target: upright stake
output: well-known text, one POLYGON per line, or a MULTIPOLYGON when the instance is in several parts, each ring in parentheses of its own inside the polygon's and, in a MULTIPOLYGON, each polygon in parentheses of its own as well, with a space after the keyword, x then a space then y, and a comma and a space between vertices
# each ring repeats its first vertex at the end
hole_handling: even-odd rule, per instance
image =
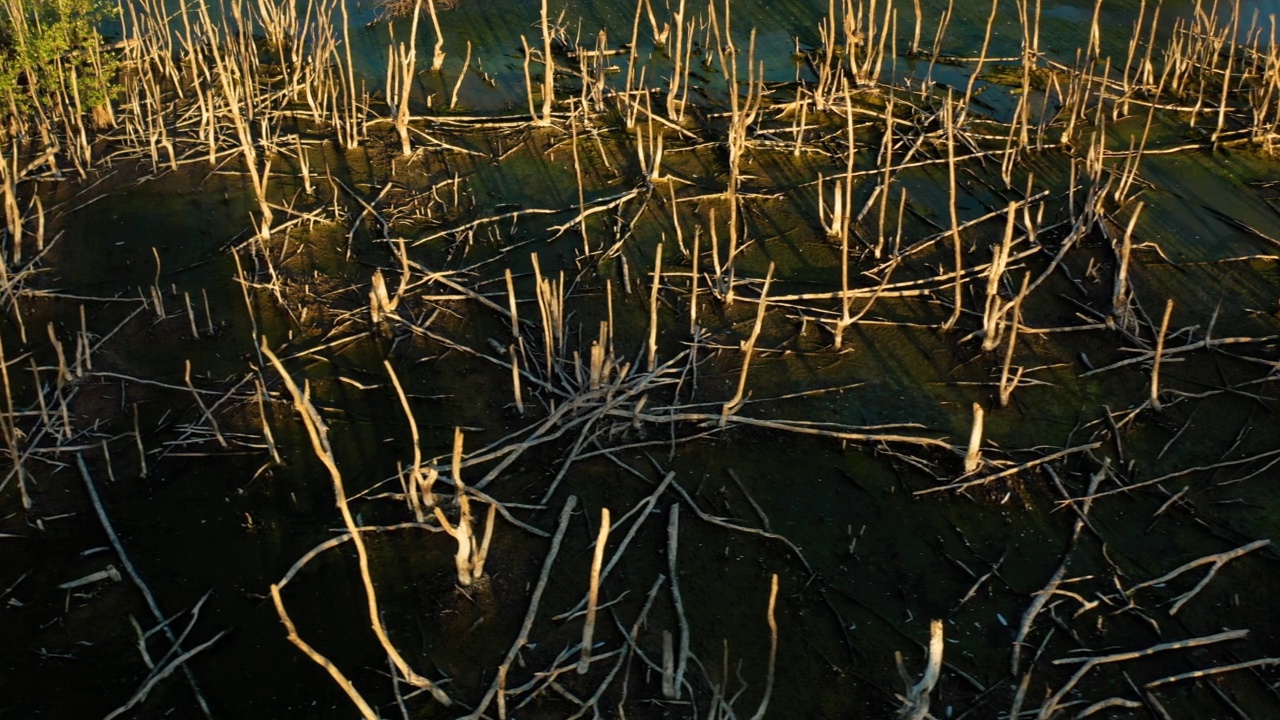
POLYGON ((724 425, 730 415, 734 414, 742 405, 751 357, 762 326, 765 313, 767 307, 768 293, 774 271, 774 265, 771 261, 767 274, 761 296, 759 301, 755 323, 751 334, 743 347, 743 363, 735 395, 722 407, 721 425, 724 425))
POLYGON ((543 99, 541 124, 547 125, 551 123, 551 116, 554 99, 554 60, 552 54, 551 32, 548 17, 547 0, 541 0, 541 21, 543 37, 543 55, 545 70, 543 86, 543 99))
POLYGON ((651 372, 656 370, 656 360, 658 321, 657 311, 658 307, 658 292, 660 287, 663 244, 659 243, 657 246, 652 287, 650 299, 650 322, 648 344, 647 366, 651 372))
POLYGON ((608 508, 603 508, 601 512, 601 523, 596 541, 591 570, 586 619, 584 623, 582 645, 579 662, 577 666, 577 673, 581 675, 589 671, 590 657, 598 603, 598 596, 600 576, 604 553, 610 529, 610 512, 608 508))
POLYGON ((1162 405, 1159 396, 1159 373, 1167 330, 1175 300, 1171 298, 1167 300, 1155 351, 1151 378, 1150 395, 1150 403, 1153 409, 1161 411, 1162 405))
POLYGON ((982 440, 984 425, 984 409, 980 404, 975 402, 972 407, 973 413, 973 420, 967 452, 964 461, 964 474, 968 475, 977 471, 982 465, 980 448, 982 440))
POLYGON ((950 331, 960 318, 962 307, 963 273, 963 260, 957 208, 957 191, 955 161, 955 143, 954 112, 950 90, 946 99, 943 116, 946 127, 949 188, 949 209, 951 225, 951 233, 954 249, 955 266, 954 305, 952 314, 942 327, 944 332, 950 331))

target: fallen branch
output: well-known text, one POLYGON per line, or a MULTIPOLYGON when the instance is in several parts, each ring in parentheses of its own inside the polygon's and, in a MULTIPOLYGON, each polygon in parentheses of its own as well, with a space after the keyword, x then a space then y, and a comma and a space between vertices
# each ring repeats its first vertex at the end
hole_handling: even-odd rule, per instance
MULTIPOLYGON (((177 649, 178 643, 175 634, 169 626, 152 593, 135 568, 126 553, 123 545, 110 522, 97 492, 96 487, 89 473, 82 454, 77 453, 76 458, 78 468, 92 503, 110 543, 115 550, 127 574, 142 594, 147 605, 156 621, 160 623, 168 639, 177 649)), ((199 688, 189 667, 181 665, 197 702, 205 716, 211 718, 212 714, 199 688)))
POLYGON ((1195 587, 1175 599, 1169 613, 1174 615, 1209 583, 1221 567, 1231 560, 1244 555, 1254 550, 1268 546, 1271 542, 1268 538, 1246 544, 1232 550, 1207 556, 1191 561, 1158 578, 1141 583, 1129 589, 1125 594, 1130 598, 1141 588, 1161 585, 1186 572, 1202 565, 1209 564, 1213 566, 1195 587))
POLYGON ((962 491, 1028 470, 1034 467, 1057 460, 1072 454, 1094 450, 1101 446, 1101 441, 1062 450, 1011 468, 970 481, 950 483, 946 485, 915 491, 914 495, 923 495, 951 490, 962 491))
POLYGON ((518 635, 498 669, 492 684, 471 715, 467 716, 470 720, 479 720, 491 702, 497 697, 499 717, 506 719, 505 692, 506 678, 517 655, 527 642, 555 559, 558 553, 572 513, 577 503, 577 496, 570 496, 560 514, 556 531, 532 596, 528 610, 518 635))
POLYGON ((261 341, 261 351, 280 374, 291 394, 296 408, 303 421, 316 456, 328 470, 335 495, 335 503, 351 536, 357 551, 358 563, 364 587, 371 627, 380 644, 400 672, 411 685, 428 690, 438 702, 447 706, 453 703, 446 693, 428 679, 415 672, 402 657, 387 634, 377 604, 377 598, 369 563, 367 551, 358 527, 348 505, 343 480, 329 445, 327 427, 311 402, 308 394, 299 389, 278 358, 270 349, 264 336, 261 341))
POLYGON ((1231 630, 1212 635, 1158 644, 1145 649, 1103 656, 1055 659, 1054 664, 1083 663, 1082 667, 1056 692, 1042 705, 1037 715, 1037 720, 1048 720, 1057 711, 1059 703, 1089 671, 1100 665, 1137 659, 1162 652, 1195 647, 1240 639, 1248 635, 1249 630, 1231 630))

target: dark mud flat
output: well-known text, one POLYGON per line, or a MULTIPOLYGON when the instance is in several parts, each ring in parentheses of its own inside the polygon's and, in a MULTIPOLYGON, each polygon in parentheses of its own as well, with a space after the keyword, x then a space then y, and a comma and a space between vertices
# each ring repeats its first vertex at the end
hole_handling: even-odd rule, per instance
MULTIPOLYGON (((0 405, 0 715, 19 717, 543 717, 1267 718, 1280 714, 1280 623, 1274 610, 1280 474, 1280 52, 1268 3, 829 4, 403 3, 387 8, 336 3, 128 4, 3 91, 0 405), (109 106, 84 77, 109 77, 109 106)), ((57 20, 20 1, 0 9, 0 46, 11 60, 57 20)))

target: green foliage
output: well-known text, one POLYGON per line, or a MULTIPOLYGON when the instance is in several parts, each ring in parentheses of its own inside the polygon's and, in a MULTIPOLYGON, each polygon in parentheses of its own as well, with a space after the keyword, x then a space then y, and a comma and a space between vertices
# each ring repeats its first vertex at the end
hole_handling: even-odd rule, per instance
POLYGON ((20 112, 31 111, 36 103, 45 108, 61 93, 72 98, 72 70, 75 75, 75 89, 85 110, 99 106, 119 92, 114 82, 117 64, 113 56, 99 52, 101 39, 97 30, 98 22, 114 14, 115 6, 104 0, 0 0, 0 98, 7 104, 10 96, 20 112))

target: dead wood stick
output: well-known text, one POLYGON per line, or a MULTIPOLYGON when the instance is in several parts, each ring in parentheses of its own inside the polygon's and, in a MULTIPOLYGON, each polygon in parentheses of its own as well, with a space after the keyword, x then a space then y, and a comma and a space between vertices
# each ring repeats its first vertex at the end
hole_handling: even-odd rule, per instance
POLYGON ((318 354, 326 350, 331 350, 346 344, 358 341, 364 338, 363 334, 356 335, 355 334, 344 337, 340 337, 334 340, 326 342, 314 347, 299 351, 291 355, 283 357, 282 360, 288 361, 303 357, 312 356, 323 361, 325 358, 318 354))
POLYGON ((609 508, 603 508, 601 512, 601 522, 595 545, 590 575, 586 616, 583 628, 582 643, 579 661, 577 665, 577 674, 584 675, 589 671, 591 651, 596 619, 601 570, 605 550, 611 525, 609 508))
MULTIPOLYGON (((160 609, 152 593, 130 560, 104 509, 95 485, 82 455, 77 453, 76 458, 77 466, 93 506, 106 535, 128 575, 143 596, 145 602, 156 621, 160 623, 169 641, 177 647, 177 638, 160 609)), ((205 717, 212 718, 212 714, 199 688, 189 667, 184 664, 182 667, 195 698, 205 717)))
POLYGON ((128 701, 105 716, 103 720, 111 720, 130 710, 140 702, 144 701, 156 684, 170 675, 179 667, 185 667, 185 663, 197 654, 210 647, 228 632, 224 630, 218 632, 215 636, 185 652, 170 661, 162 667, 153 671, 143 684, 128 701))
POLYGON ((674 694, 670 699, 679 700, 682 694, 683 682, 689 656, 690 631, 688 619, 685 613, 679 586, 677 567, 679 528, 679 503, 673 503, 670 508, 667 532, 667 545, 668 567, 671 579, 672 596, 680 632, 680 641, 674 676, 669 688, 674 694))
POLYGON ((583 447, 592 436, 591 431, 600 415, 599 413, 593 413, 583 424, 571 450, 563 462, 555 477, 538 503, 545 505, 554 494, 556 490, 575 462, 579 459, 583 447))
POLYGON ((446 149, 452 150, 463 154, 477 156, 482 158, 491 159, 489 156, 481 152, 473 150, 446 142, 434 136, 428 134, 424 131, 410 125, 406 130, 419 136, 428 141, 446 149))
POLYGON ((410 484, 408 490, 410 497, 410 503, 414 510, 417 522, 425 521, 421 503, 425 501, 426 507, 435 507, 434 499, 431 491, 437 473, 433 471, 424 476, 422 472, 422 454, 418 427, 407 397, 389 360, 384 360, 384 365, 390 377, 408 421, 413 447, 413 464, 410 471, 410 484))
MULTIPOLYGON (((211 419, 221 406, 236 395, 237 390, 255 377, 250 373, 244 376, 233 386, 207 407, 207 417, 211 419)), ((191 426, 183 431, 181 435, 172 444, 182 443, 195 434, 199 427, 191 426)), ((167 448, 160 457, 171 454, 167 448)), ((200 391, 203 393, 215 394, 210 391, 200 391)), ((188 390, 193 390, 192 386, 188 385, 188 390)))
MULTIPOLYGON (((630 630, 626 635, 627 647, 606 677, 601 683, 592 697, 587 699, 581 709, 565 720, 575 720, 585 714, 587 710, 598 708, 598 702, 624 664, 629 666, 632 651, 637 651, 636 640, 641 627, 646 621, 648 614, 665 579, 664 575, 658 575, 647 596, 646 601, 630 630)), ((615 622, 621 626, 617 619, 615 614, 615 622)), ((603 655, 596 659, 603 659, 603 655)))
POLYGON ((86 377, 94 378, 95 377, 122 380, 138 384, 205 395, 225 395, 217 391, 197 389, 187 386, 175 385, 113 372, 100 370, 86 373, 86 377))
POLYGON ((676 443, 685 443, 703 439, 720 432, 721 428, 712 428, 712 429, 675 439, 667 438, 601 448, 591 452, 583 454, 580 459, 585 459, 602 455, 608 457, 616 462, 616 453, 644 448, 660 446, 668 449, 676 443))
POLYGON ((1140 709, 1146 706, 1141 702, 1119 697, 1112 697, 1094 703, 1083 710, 1074 717, 1079 718, 1084 718, 1089 717, 1103 710, 1118 707, 1136 709, 1140 709))
POLYGON ((658 298, 661 281, 661 269, 663 249, 663 244, 659 243, 656 248, 653 280, 650 297, 650 319, 647 346, 648 350, 646 367, 651 372, 656 369, 658 323, 658 298))
POLYGON ((1064 658, 1052 661, 1056 664, 1083 663, 1082 667, 1056 692, 1042 705, 1037 715, 1037 720, 1048 720, 1056 711, 1060 702, 1089 671, 1100 665, 1136 659, 1167 651, 1196 647, 1244 638, 1249 634, 1249 630, 1231 630, 1211 635, 1157 644, 1142 650, 1126 652, 1103 656, 1075 658, 1064 658))
MULTIPOLYGON (((837 300, 846 298, 871 297, 892 298, 915 297, 932 293, 940 287, 931 287, 954 279, 954 272, 946 272, 929 278, 899 282, 886 285, 882 283, 873 287, 851 288, 847 291, 833 291, 780 295, 770 298, 769 302, 773 304, 806 300, 837 300)), ((989 272, 991 264, 986 263, 963 268, 963 274, 967 277, 977 277, 989 272)), ((1008 257, 1007 263, 1012 264, 1043 251, 1038 246, 1008 257)), ((749 302, 754 300, 750 298, 741 298, 749 302)))
MULTIPOLYGON (((2 338, 0 338, 0 379, 3 385, 6 411, 0 419, 0 431, 3 435, 10 457, 14 474, 17 478, 22 507, 26 510, 32 509, 32 502, 25 481, 26 470, 22 465, 19 449, 19 440, 14 420, 17 416, 15 412, 7 363, 2 338)), ((4 483, 0 483, 0 491, 7 483, 7 479, 4 483)), ((5 263, 4 259, 0 257, 0 267, 5 263)), ((0 160, 0 166, 4 161, 0 160)))
MULTIPOLYGON (((548 665, 549 669, 535 673, 531 679, 519 687, 510 688, 507 692, 508 696, 514 697, 522 695, 527 695, 515 708, 517 710, 525 706, 549 687, 551 683, 557 680, 560 676, 575 671, 576 663, 566 664, 566 660, 578 650, 578 646, 568 645, 557 653, 556 657, 548 665)), ((613 655, 619 651, 614 651, 605 655, 613 655)))
POLYGON ((1126 493, 1139 488, 1160 484, 1172 479, 1193 473, 1213 470, 1250 463, 1259 460, 1271 458, 1280 455, 1280 449, 1277 449, 1256 454, 1248 457, 1201 466, 1197 466, 1172 472, 1159 477, 1127 485, 1107 491, 1098 492, 1081 497, 1071 499, 1067 502, 1077 502, 1083 500, 1094 500, 1120 493, 1126 493))
POLYGON ((475 546, 472 524, 472 515, 465 485, 461 477, 461 469, 463 450, 463 434, 461 428, 455 427, 454 439, 451 458, 451 476, 455 489, 455 495, 459 511, 459 518, 456 526, 451 525, 439 506, 433 506, 434 515, 445 531, 456 541, 458 548, 455 554, 455 562, 459 587, 469 587, 479 575, 475 573, 472 557, 475 546))
POLYGON ((673 636, 669 630, 663 630, 662 635, 663 650, 661 690, 664 698, 674 699, 676 695, 674 681, 675 657, 673 646, 673 636))
POLYGON ((485 526, 479 546, 475 553, 472 562, 473 573, 476 578, 484 578, 484 569, 492 538, 495 522, 495 516, 498 509, 498 503, 490 503, 485 520, 485 526))
POLYGON ((1030 276, 1029 272, 1024 274, 1021 288, 1017 296, 1013 299, 1012 304, 1008 342, 1005 353, 998 385, 998 395, 999 403, 1002 408, 1007 406, 1012 393, 1019 384, 1025 371, 1025 367, 1019 367, 1010 379, 1010 368, 1016 344, 1017 336, 1021 322, 1021 303, 1026 296, 1030 276))
MULTIPOLYGON (((398 320, 407 329, 413 333, 440 343, 453 350, 485 361, 508 370, 512 369, 512 364, 485 354, 468 345, 461 344, 398 316, 393 316, 388 320, 398 320)), ((523 379, 547 391, 561 395, 565 394, 562 390, 526 370, 517 369, 523 379)))
POLYGON ((1094 442, 1058 451, 1015 467, 1011 468, 970 481, 950 483, 946 485, 915 491, 914 495, 923 495, 950 490, 961 491, 999 479, 1013 475, 1043 464, 1057 460, 1072 454, 1094 450, 1101 446, 1102 442, 1094 442))
POLYGON ((572 219, 560 225, 551 226, 547 230, 553 234, 547 241, 553 240, 567 230, 583 222, 592 215, 615 208, 646 191, 645 187, 641 187, 597 200, 589 207, 582 210, 572 219))
MULTIPOLYGON (((765 691, 756 713, 752 716, 752 720, 763 720, 770 700, 775 678, 776 660, 778 645, 778 628, 775 615, 776 600, 778 589, 778 576, 775 572, 772 576, 770 594, 768 603, 767 618, 771 636, 770 652, 768 662, 765 691)), ((939 647, 938 655, 939 665, 941 658, 941 650, 939 647)), ((940 630, 941 621, 934 621, 940 630)), ((931 644, 930 652, 932 657, 933 649, 931 644)))
POLYGON ((541 14, 541 28, 543 40, 543 54, 544 72, 542 98, 542 117, 538 119, 536 124, 549 126, 552 122, 552 110, 554 103, 554 84, 555 64, 552 52, 552 29, 548 19, 548 5, 547 0, 543 0, 540 4, 541 14))
POLYGON ((310 401, 309 394, 299 389, 278 358, 270 349, 265 336, 261 341, 261 351, 280 374, 294 400, 295 406, 304 423, 316 455, 329 472, 335 495, 335 502, 356 547, 359 567, 365 591, 370 622, 372 628, 384 650, 408 682, 416 687, 428 690, 438 702, 448 707, 452 702, 448 695, 428 679, 415 672, 402 657, 386 633, 378 607, 376 593, 369 565, 368 555, 358 527, 348 505, 343 480, 329 445, 327 427, 310 401))
POLYGON ((751 358, 754 352, 755 345, 761 330, 768 301, 768 291, 771 284, 775 265, 771 262, 767 272, 760 298, 755 321, 752 331, 743 348, 743 362, 735 395, 723 405, 720 422, 723 427, 729 417, 733 415, 741 408, 747 380, 751 358))
POLYGON ((414 247, 437 239, 464 232, 484 225, 516 219, 528 215, 550 215, 560 213, 563 209, 545 208, 529 208, 504 213, 479 219, 443 230, 435 232, 418 239, 410 240, 410 246, 414 247))
POLYGON ((457 103, 459 91, 466 76, 469 66, 472 53, 472 45, 469 39, 467 45, 466 56, 459 75, 453 87, 448 108, 451 112, 454 109, 457 103))
POLYGON ((750 494, 732 467, 726 469, 730 477, 746 498, 756 513, 766 531, 772 531, 770 522, 768 516, 750 494))
POLYGON ((963 307, 963 255, 957 210, 957 201, 958 195, 956 182, 955 145, 955 127, 956 123, 950 89, 948 91, 943 114, 943 121, 946 127, 949 187, 949 213, 951 224, 951 237, 953 245, 955 265, 954 304, 952 313, 942 326, 943 332, 950 332, 960 318, 963 307))
MULTIPOLYGON (((780 541, 793 552, 809 572, 813 572, 812 567, 798 547, 784 536, 758 529, 733 524, 722 518, 710 515, 701 510, 688 493, 679 483, 673 483, 672 487, 677 491, 700 519, 706 522, 734 531, 757 535, 769 539, 780 541)), ((673 586, 676 579, 673 578, 673 586)))
POLYGON ((312 660, 325 669, 356 706, 366 720, 379 720, 379 716, 338 668, 326 657, 317 651, 301 638, 283 604, 280 594, 280 585, 272 584, 270 588, 277 613, 286 629, 288 639, 312 660))
POLYGON ((1261 539, 1231 550, 1206 556, 1189 562, 1158 578, 1137 584, 1125 593, 1130 599, 1137 590, 1147 587, 1161 585, 1186 572, 1206 564, 1212 564, 1212 568, 1208 572, 1194 588, 1176 598, 1170 610, 1170 615, 1175 615, 1182 607, 1205 587, 1223 565, 1232 560, 1253 551, 1270 545, 1270 539, 1261 539))
POLYGON ((1021 652, 1035 619, 1056 590, 1067 570, 1068 558, 1064 560, 1046 584, 1043 589, 1036 593, 1033 600, 1024 613, 1021 620, 1018 633, 1014 640, 1011 661, 1011 675, 1017 678, 1020 668, 1021 652))
POLYGON ((1262 658, 1253 660, 1227 665, 1191 671, 1162 678, 1146 683, 1145 688, 1149 690, 1164 685, 1187 680, 1198 679, 1214 675, 1255 667, 1263 667, 1275 665, 1280 665, 1280 658, 1262 658))
POLYGON ((205 405, 199 394, 195 392, 194 386, 191 381, 191 364, 188 358, 185 364, 185 375, 184 377, 187 387, 191 392, 197 404, 209 425, 219 443, 224 449, 229 447, 228 443, 221 433, 217 423, 211 413, 209 408, 205 405))
MULTIPOLYGON (((1032 672, 1028 671, 1022 678, 1016 691, 1008 716, 1010 718, 1019 718, 1021 715, 1021 707, 1026 695, 1031 680, 1032 672)), ((1052 636, 1052 630, 1048 635, 1052 636)))
POLYGON ((909 677, 906 673, 900 652, 894 655, 900 673, 908 684, 903 706, 898 711, 899 716, 909 720, 924 720, 929 717, 930 695, 940 677, 943 659, 944 643, 943 620, 933 619, 930 628, 930 642, 928 647, 925 672, 919 681, 913 685, 909 683, 909 677))
MULTIPOLYGON (((784 420, 769 420, 747 417, 736 413, 728 420, 732 423, 818 436, 856 442, 870 442, 897 443, 930 447, 936 447, 950 451, 956 451, 955 447, 944 440, 910 435, 864 433, 833 429, 827 429, 784 420)), ((620 415, 642 421, 662 424, 676 422, 720 422, 722 415, 709 413, 675 412, 669 414, 639 413, 620 411, 610 411, 609 415, 620 415)))
MULTIPOLYGON (((1267 343, 1280 339, 1280 335, 1271 335, 1256 338, 1244 337, 1215 338, 1198 341, 1174 348, 1164 348, 1161 356, 1165 359, 1175 355, 1207 348, 1215 348, 1229 345, 1242 344, 1267 343)), ((1086 377, 1107 371, 1152 360, 1155 356, 1154 351, 1148 351, 1128 359, 1082 373, 1079 377, 1086 377)))
POLYGON ((533 592, 528 610, 518 635, 498 669, 492 684, 472 714, 467 717, 471 720, 479 720, 496 695, 499 708, 499 717, 506 719, 505 694, 506 679, 511 666, 519 652, 527 642, 555 559, 558 553, 572 513, 577 503, 577 496, 570 496, 560 514, 556 531, 554 535, 540 575, 533 592))
MULTIPOLYGON (((600 574, 600 583, 609 577, 610 572, 623 556, 630 543, 653 510, 654 505, 674 479, 676 474, 670 471, 653 492, 647 497, 639 502, 635 509, 620 518, 619 523, 624 522, 627 516, 636 514, 637 518, 622 539, 608 563, 604 567, 600 574)), ((578 614, 587 601, 585 597, 571 610, 556 616, 552 619, 558 621, 571 618, 578 614)))
MULTIPOLYGON (((476 487, 483 487, 498 477, 527 450, 558 438, 580 423, 591 423, 595 415, 585 417, 573 418, 562 424, 546 421, 540 425, 528 439, 506 448, 502 448, 489 454, 493 456, 504 455, 506 456, 477 483, 476 487), (542 432, 555 429, 545 435, 542 432)), ((565 409, 572 409, 574 402, 564 403, 565 409)), ((546 502, 549 498, 548 494, 541 502, 546 502)))
MULTIPOLYGON (((311 560, 323 553, 346 542, 352 541, 352 535, 348 532, 344 532, 318 544, 299 558, 274 586, 283 590, 311 560)), ((362 526, 358 529, 363 533, 384 532, 391 532, 404 529, 418 529, 430 532, 444 532, 440 526, 414 522, 407 522, 392 525, 380 526, 362 526)))
POLYGON ((435 281, 445 285, 479 302, 488 308, 505 316, 509 315, 515 328, 519 323, 518 316, 513 312, 508 310, 481 294, 454 281, 448 277, 449 272, 431 272, 421 265, 413 261, 409 261, 410 266, 426 274, 425 281, 435 281))
POLYGON ((580 392, 561 405, 523 442, 513 443, 506 439, 489 446, 497 449, 472 458, 469 464, 506 455, 505 459, 474 486, 481 489, 498 476, 526 450, 539 444, 559 437, 580 423, 591 423, 602 414, 626 416, 635 422, 645 419, 633 410, 629 411, 618 407, 633 398, 646 392, 656 384, 668 384, 674 380, 658 380, 688 354, 687 349, 665 363, 654 372, 628 378, 623 374, 611 385, 595 391, 580 392), (607 402, 592 413, 572 417, 570 413, 590 406, 591 401, 608 397, 607 402), (541 434, 554 429, 549 435, 541 434))
POLYGON ((1150 386, 1150 406, 1157 411, 1163 409, 1159 397, 1159 374, 1161 362, 1164 352, 1164 345, 1172 310, 1174 306, 1174 300, 1170 297, 1166 303, 1165 310, 1157 339, 1157 344, 1154 352, 1150 386))
POLYGON ((981 455, 981 447, 984 425, 984 409, 980 404, 975 402, 972 406, 973 417, 969 442, 964 460, 963 471, 964 475, 969 475, 979 470, 982 464, 981 455))

